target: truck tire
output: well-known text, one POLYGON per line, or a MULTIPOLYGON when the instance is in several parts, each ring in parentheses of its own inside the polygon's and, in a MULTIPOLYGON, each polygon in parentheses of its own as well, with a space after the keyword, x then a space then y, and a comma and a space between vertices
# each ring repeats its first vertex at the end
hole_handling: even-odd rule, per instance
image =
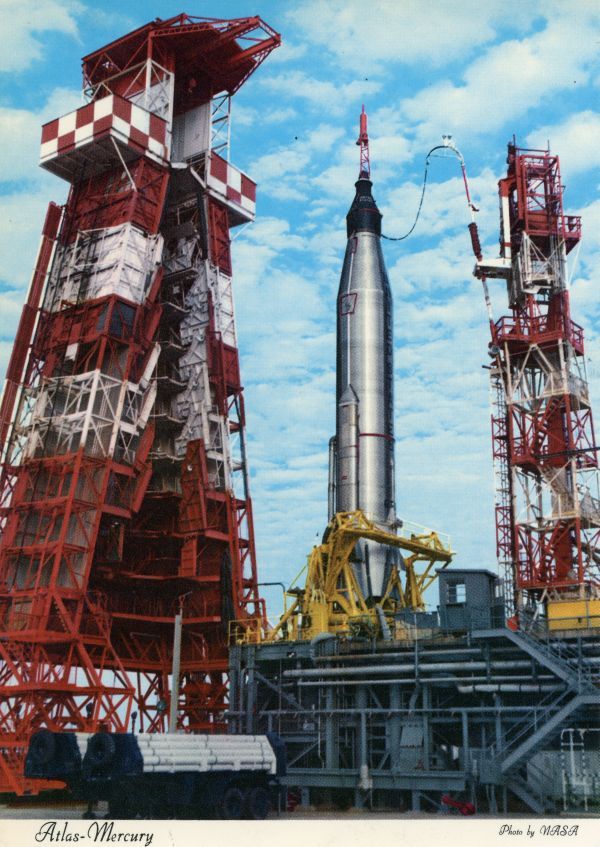
POLYGON ((238 787, 229 785, 225 790, 219 804, 219 808, 220 818, 226 820, 237 820, 241 819, 244 812, 244 795, 238 787))
POLYGON ((107 766, 112 762, 115 752, 115 742, 110 734, 102 732, 91 737, 88 742, 86 757, 94 768, 102 768, 107 766))
POLYGON ((246 790, 244 798, 244 818, 254 820, 262 820, 266 818, 270 809, 271 804, 268 791, 263 786, 256 786, 246 790))
POLYGON ((47 729, 40 729, 31 737, 30 741, 28 754, 31 759, 36 765, 41 766, 49 764, 52 760, 56 752, 56 741, 52 732, 47 729))

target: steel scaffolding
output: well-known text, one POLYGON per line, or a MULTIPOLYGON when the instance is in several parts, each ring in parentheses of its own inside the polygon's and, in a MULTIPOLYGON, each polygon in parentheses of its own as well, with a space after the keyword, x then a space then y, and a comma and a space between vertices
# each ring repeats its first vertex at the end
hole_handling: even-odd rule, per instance
POLYGON ((583 760, 571 766, 565 757, 569 748, 565 728, 575 724, 590 733, 598 724, 598 685, 600 681, 600 639, 592 633, 570 633, 556 640, 548 631, 531 636, 505 628, 477 628, 478 613, 469 615, 468 610, 462 628, 434 626, 415 631, 402 641, 332 636, 312 640, 236 645, 231 652, 229 720, 234 731, 256 733, 275 730, 284 740, 288 751, 287 789, 298 800, 319 807, 360 807, 437 812, 450 804, 492 813, 521 810, 538 814, 580 810, 594 800, 583 760), (567 803, 562 783, 552 781, 556 772, 573 786, 567 803), (550 770, 543 770, 542 761, 552 762, 550 770))
POLYGON ((0 412, 2 443, 0 573, 0 734, 0 790, 25 793, 40 787, 23 777, 23 754, 30 734, 42 725, 54 730, 125 731, 136 713, 142 731, 165 731, 170 698, 177 695, 177 721, 181 729, 211 731, 222 728, 227 680, 227 633, 229 621, 265 617, 258 591, 244 437, 245 421, 233 308, 230 228, 254 219, 256 185, 228 161, 230 98, 281 40, 260 18, 218 20, 182 15, 148 24, 83 58, 84 106, 42 127, 41 165, 71 184, 65 209, 50 205, 34 275, 17 335, 0 412), (171 679, 174 618, 182 607, 181 679, 171 679))
POLYGON ((581 238, 581 218, 564 214, 559 159, 548 151, 518 149, 513 142, 508 148, 508 175, 499 182, 501 218, 500 259, 479 259, 475 270, 479 276, 506 278, 511 313, 492 324, 491 375, 496 402, 492 418, 493 447, 497 482, 496 513, 498 563, 513 589, 514 609, 533 612, 541 603, 550 616, 553 604, 569 602, 576 617, 576 604, 599 598, 598 548, 600 541, 600 489, 597 453, 585 366, 583 329, 571 320, 568 289, 567 256, 581 238))

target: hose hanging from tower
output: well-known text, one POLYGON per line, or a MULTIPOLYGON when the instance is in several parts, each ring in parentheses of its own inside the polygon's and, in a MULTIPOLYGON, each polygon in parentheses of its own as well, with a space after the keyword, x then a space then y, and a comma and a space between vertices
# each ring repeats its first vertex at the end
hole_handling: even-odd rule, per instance
POLYGON ((411 227, 406 234, 399 237, 391 237, 382 233, 381 237, 387 240, 394 241, 402 241, 409 237, 415 229, 419 219, 423 203, 426 190, 428 170, 429 166, 429 158, 433 150, 437 149, 435 146, 429 153, 426 158, 422 188, 420 199, 415 219, 411 227))
MULTIPOLYGON (((471 198, 464 158, 456 146, 451 135, 443 135, 443 144, 434 146, 429 152, 425 160, 425 166, 420 200, 414 222, 408 232, 399 237, 391 237, 382 233, 381 237, 390 241, 402 241, 409 237, 415 229, 419 219, 425 196, 430 158, 437 150, 450 150, 457 158, 460 164, 471 221, 468 226, 472 249, 477 262, 482 261, 482 250, 477 225, 475 219, 475 214, 478 210, 471 198)), ((493 326, 493 319, 488 287, 485 275, 480 272, 475 274, 481 279, 488 317, 491 326, 493 326)))
POLYGON ((429 165, 431 156, 438 150, 449 150, 455 154, 459 161, 461 168, 467 201, 471 217, 471 222, 468 227, 470 232, 472 246, 474 254, 479 261, 482 258, 481 247, 475 221, 474 213, 478 211, 472 202, 469 189, 465 163, 462 155, 456 146, 450 135, 443 135, 443 144, 434 146, 428 153, 425 160, 425 166, 420 200, 414 222, 408 232, 401 236, 397 237, 393 237, 382 234, 382 237, 391 241, 400 241, 404 240, 410 236, 416 227, 420 216, 426 191, 429 165))

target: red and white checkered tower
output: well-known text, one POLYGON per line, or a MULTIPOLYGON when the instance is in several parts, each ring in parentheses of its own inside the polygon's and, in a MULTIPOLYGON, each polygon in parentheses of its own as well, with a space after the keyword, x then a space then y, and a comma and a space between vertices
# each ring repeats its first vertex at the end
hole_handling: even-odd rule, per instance
POLYGON ((501 222, 500 259, 478 261, 477 272, 481 276, 506 278, 511 314, 492 324, 491 373, 495 404, 492 421, 496 484, 496 523, 498 559, 514 604, 512 612, 567 598, 583 600, 597 595, 600 587, 600 499, 597 454, 585 367, 583 329, 571 320, 567 279, 567 256, 582 236, 580 218, 564 214, 558 157, 547 151, 519 149, 513 144, 508 145, 508 175, 499 182, 501 222))
POLYGON ((255 183, 228 162, 230 98, 281 40, 260 18, 221 20, 180 16, 150 23, 83 59, 85 106, 43 126, 41 165, 71 183, 66 207, 50 205, 33 279, 16 337, 0 411, 2 445, 0 572, 0 791, 35 791, 22 775, 23 749, 36 728, 123 731, 130 727, 134 710, 143 731, 164 731, 170 697, 174 620, 180 607, 183 614, 178 724, 187 731, 219 729, 226 701, 228 629, 235 619, 243 629, 262 625, 266 613, 258 592, 244 437, 244 408, 233 310, 230 229, 255 218, 255 183))

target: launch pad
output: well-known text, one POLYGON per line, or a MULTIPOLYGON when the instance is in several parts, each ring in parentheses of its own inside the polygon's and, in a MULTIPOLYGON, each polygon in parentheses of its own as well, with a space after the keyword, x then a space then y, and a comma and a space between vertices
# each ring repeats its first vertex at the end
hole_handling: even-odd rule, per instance
POLYGON ((403 640, 358 638, 323 635, 312 640, 235 645, 230 651, 230 703, 228 715, 231 731, 251 733, 278 732, 288 749, 287 787, 305 805, 437 812, 450 807, 447 802, 473 804, 480 812, 571 813, 596 810, 600 793, 600 752, 598 748, 598 682, 600 678, 600 639, 596 620, 583 621, 581 630, 525 632, 507 629, 499 579, 487 570, 449 570, 439 575, 440 599, 437 614, 414 613, 403 640))
MULTIPOLYGON (((370 537, 345 555, 368 607, 380 610, 377 631, 342 629, 334 614, 312 615, 301 606, 307 625, 275 628, 283 640, 260 644, 241 643, 231 649, 229 722, 234 732, 278 732, 288 748, 288 784, 306 804, 434 811, 569 813, 597 810, 600 798, 599 706, 600 658, 600 610, 597 550, 600 522, 597 461, 583 356, 583 332, 570 318, 565 259, 580 237, 580 219, 564 215, 558 159, 543 151, 521 150, 509 143, 507 177, 501 180, 501 259, 483 260, 473 213, 469 229, 488 308, 492 335, 490 375, 496 401, 492 418, 496 480, 497 551, 503 580, 487 570, 439 570, 438 612, 427 615, 417 597, 389 614, 385 575, 394 569, 392 534, 397 528, 393 473, 392 387, 391 370, 391 296, 380 247, 381 218, 371 194, 364 109, 360 133, 361 169, 347 223, 348 241, 338 297, 337 368, 337 432, 330 446, 330 528, 339 517, 338 509, 361 509, 387 534, 380 544, 370 537), (506 278, 512 316, 493 322, 486 278, 506 278)), ((340 582, 333 555, 322 555, 324 571, 333 570, 328 592, 322 592, 322 608, 337 595, 340 582)), ((315 597, 316 583, 310 567, 306 587, 297 604, 315 597)), ((464 160, 460 159, 469 206, 472 213, 464 160)))
MULTIPOLYGON (((600 663, 600 476, 585 363, 583 329, 571 320, 566 258, 581 236, 580 218, 564 214, 558 156, 509 144, 506 177, 500 180, 500 257, 483 258, 463 157, 446 135, 443 146, 460 160, 471 220, 468 228, 488 310, 498 572, 450 567, 451 546, 433 531, 407 531, 395 493, 392 293, 381 247, 381 215, 372 193, 366 112, 359 119, 360 169, 346 223, 347 241, 336 304, 336 432, 329 444, 328 527, 309 557, 306 584, 287 590, 293 601, 276 627, 269 626, 257 569, 234 302, 231 230, 255 219, 256 183, 229 161, 230 99, 280 42, 280 36, 258 17, 226 20, 181 15, 151 22, 84 58, 84 105, 42 127, 41 165, 71 186, 65 208, 50 204, 34 274, 18 329, 0 407, 0 787, 20 796, 63 785, 64 775, 24 768, 29 739, 81 742, 81 769, 96 747, 163 746, 147 756, 139 775, 169 771, 178 799, 184 773, 200 774, 200 757, 188 753, 203 735, 221 750, 205 758, 206 770, 223 771, 226 747, 240 746, 244 734, 278 733, 288 751, 287 789, 304 804, 426 811, 567 813, 597 811, 600 797, 599 703, 600 663), (510 314, 494 322, 487 283, 505 279, 510 314), (424 592, 438 579, 438 610, 425 612, 424 592)), ((232 784, 213 779, 228 820, 267 812, 248 772, 240 783, 241 758, 234 757, 232 784)), ((131 788, 131 772, 123 772, 115 796, 131 788)))

